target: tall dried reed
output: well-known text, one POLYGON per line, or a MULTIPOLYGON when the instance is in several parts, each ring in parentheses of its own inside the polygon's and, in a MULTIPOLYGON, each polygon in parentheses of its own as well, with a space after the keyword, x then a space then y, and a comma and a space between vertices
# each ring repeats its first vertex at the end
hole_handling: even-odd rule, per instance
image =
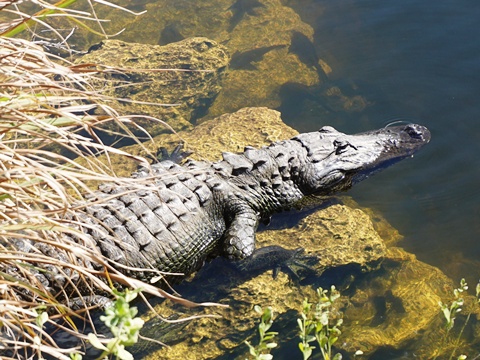
MULTIPOLYGON (((90 184, 94 182, 110 182, 135 184, 132 180, 117 177, 108 160, 111 154, 126 156, 144 163, 144 159, 103 144, 99 133, 106 131, 103 125, 107 122, 114 122, 122 134, 141 144, 131 130, 135 125, 131 118, 121 116, 107 104, 109 100, 90 84, 100 71, 115 71, 87 65, 77 66, 64 59, 45 52, 41 46, 26 40, 9 37, 26 28, 31 29, 33 23, 47 26, 44 18, 53 14, 66 14, 79 20, 98 20, 95 15, 71 10, 66 7, 75 1, 61 1, 54 6, 42 1, 36 2, 44 8, 34 16, 25 15, 19 8, 20 1, 0 2, 0 11, 6 11, 19 17, 0 26, 3 36, 0 35, 0 353, 5 357, 18 358, 41 357, 45 354, 61 359, 68 359, 73 350, 59 347, 44 325, 60 329, 80 338, 85 338, 75 326, 73 319, 80 317, 89 319, 89 305, 86 300, 90 295, 111 293, 111 283, 118 283, 131 288, 142 288, 144 292, 171 299, 189 306, 198 305, 172 295, 154 286, 124 275, 109 259, 104 258, 88 237, 83 235, 74 225, 76 217, 89 202, 85 195, 92 192, 90 184), (40 275, 51 270, 68 278, 75 272, 80 281, 67 283, 69 290, 55 294, 43 281, 40 275), (37 250, 39 244, 55 248, 62 256, 48 256, 37 250), (71 310, 63 299, 80 298, 80 309, 71 310), (94 108, 101 108, 102 115, 92 115, 94 108), (98 161, 101 153, 107 161, 98 161), (83 166, 74 158, 83 158, 83 166), (24 244, 37 244, 27 249, 24 244), (72 233, 78 240, 72 241, 72 233), (89 263, 100 265, 94 268, 89 263)), ((96 1, 110 6, 106 1, 96 1)))

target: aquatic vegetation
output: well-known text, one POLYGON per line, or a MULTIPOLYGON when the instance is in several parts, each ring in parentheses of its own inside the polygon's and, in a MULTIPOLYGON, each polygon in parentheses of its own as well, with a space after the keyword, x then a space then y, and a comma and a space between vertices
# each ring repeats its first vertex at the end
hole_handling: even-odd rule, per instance
MULTIPOLYGON (((334 345, 341 334, 340 328, 344 320, 335 311, 335 302, 341 295, 332 284, 330 291, 322 289, 321 287, 317 289, 318 301, 311 304, 308 299, 304 299, 301 312, 300 314, 301 318, 297 319, 301 342, 298 344, 305 360, 311 357, 315 348, 317 348, 311 344, 316 341, 321 352, 323 360, 341 360, 343 356, 339 353, 332 355, 334 345)), ((271 307, 263 309, 258 305, 253 309, 262 316, 258 327, 259 339, 258 345, 254 346, 247 341, 245 342, 249 348, 249 353, 254 359, 261 360, 270 360, 274 357, 270 352, 273 348, 277 347, 277 343, 273 341, 274 337, 278 335, 278 332, 267 331, 271 328, 273 321, 273 311, 271 307)), ((355 356, 364 354, 360 351, 356 351, 355 356)))
POLYGON ((439 305, 441 308, 446 321, 447 334, 453 328, 456 317, 456 314, 462 311, 462 307, 464 304, 464 299, 461 295, 468 290, 468 286, 465 279, 461 279, 459 288, 454 289, 454 294, 455 298, 450 305, 444 304, 440 301, 439 305))
POLYGON ((318 302, 312 304, 306 298, 303 303, 303 310, 301 314, 301 318, 297 320, 298 326, 300 330, 300 340, 299 347, 305 360, 310 358, 315 347, 310 344, 316 341, 322 354, 323 359, 328 360, 341 360, 342 357, 340 353, 335 353, 332 358, 332 348, 341 334, 340 327, 343 322, 342 318, 334 319, 333 312, 333 306, 336 300, 340 297, 340 293, 336 289, 332 284, 330 291, 321 288, 317 288, 318 302))
POLYGON ((98 336, 93 333, 88 333, 88 338, 91 344, 96 348, 103 351, 101 358, 111 355, 115 355, 118 360, 134 360, 133 355, 124 348, 133 345, 138 341, 140 329, 143 327, 144 321, 140 318, 136 316, 138 312, 137 307, 130 307, 130 302, 134 300, 140 291, 140 288, 133 291, 127 290, 123 292, 114 291, 116 299, 113 303, 105 309, 105 315, 101 316, 100 320, 104 322, 113 334, 113 338, 105 340, 100 340, 98 336))
MULTIPOLYGON (((460 281, 460 286, 454 289, 454 298, 450 304, 441 302, 438 302, 445 320, 446 332, 443 341, 444 345, 447 344, 448 337, 451 336, 451 330, 453 329, 457 315, 462 312, 465 301, 465 296, 468 289, 468 285, 465 279, 463 277, 460 281)), ((454 358, 459 346, 461 338, 472 314, 473 313, 469 312, 459 332, 457 337, 454 341, 454 344, 452 352, 449 358, 450 360, 454 358)), ((480 281, 475 288, 477 305, 480 305, 480 281)), ((457 357, 458 360, 462 360, 467 358, 467 356, 463 354, 457 357)), ((477 359, 480 355, 474 358, 477 359)))
POLYGON ((275 348, 277 345, 277 343, 273 341, 274 337, 278 334, 277 332, 269 331, 273 323, 273 311, 271 307, 267 307, 262 310, 261 306, 256 305, 254 308, 255 312, 261 315, 260 323, 258 326, 259 342, 255 347, 247 341, 244 342, 249 348, 249 353, 257 360, 270 360, 274 358, 270 353, 271 349, 275 348))

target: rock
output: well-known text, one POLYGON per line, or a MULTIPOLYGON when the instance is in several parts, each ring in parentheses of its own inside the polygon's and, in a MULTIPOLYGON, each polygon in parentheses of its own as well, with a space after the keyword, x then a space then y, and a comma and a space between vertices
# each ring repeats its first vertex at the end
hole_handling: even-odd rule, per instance
POLYGON ((281 118, 281 114, 277 111, 262 107, 251 107, 241 109, 233 113, 222 115, 210 121, 200 124, 191 132, 185 132, 177 135, 165 135, 154 139, 157 143, 164 144, 177 144, 180 138, 185 141, 186 148, 193 151, 193 157, 200 159, 205 159, 213 161, 221 159, 221 153, 225 151, 230 152, 238 152, 242 151, 246 145, 257 147, 265 146, 273 142, 290 138, 298 134, 298 132, 284 123, 281 118))
POLYGON ((316 254, 319 258, 317 266, 319 272, 329 268, 356 265, 360 271, 369 271, 376 268, 385 255, 386 248, 384 243, 374 228, 370 218, 362 210, 350 208, 346 206, 337 204, 328 207, 312 214, 303 219, 293 228, 281 230, 269 230, 257 234, 258 246, 275 245, 280 245, 287 248, 301 247, 312 253, 316 254))
MULTIPOLYGON (((225 48, 214 41, 204 38, 192 38, 164 46, 129 43, 117 40, 105 40, 93 47, 90 52, 79 59, 76 64, 93 63, 120 68, 119 72, 111 72, 100 77, 100 83, 92 83, 104 89, 103 94, 129 100, 123 101, 109 101, 108 104, 122 115, 144 115, 157 118, 162 121, 156 122, 140 118, 134 118, 135 124, 146 128, 149 134, 153 136, 169 130, 162 122, 165 122, 176 131, 190 129, 195 119, 206 111, 221 89, 221 83, 229 58, 225 48), (160 106, 151 103, 164 104, 160 106)), ((140 131, 134 129, 138 135, 146 136, 140 131)))
MULTIPOLYGON (((137 18, 124 16, 125 14, 101 8, 99 14, 112 19, 112 33, 125 29, 118 37, 124 41, 163 44, 183 38, 195 37, 201 34, 224 45, 233 57, 221 91, 201 121, 208 120, 225 113, 230 113, 246 106, 263 106, 282 110, 284 121, 295 122, 298 127, 305 117, 311 122, 331 113, 359 113, 370 103, 359 95, 354 83, 347 89, 330 81, 330 75, 338 71, 336 63, 331 63, 327 58, 321 43, 316 42, 314 30, 291 6, 290 2, 278 0, 211 0, 200 5, 196 2, 159 0, 146 5, 147 13, 137 18), (304 89, 295 100, 294 109, 291 114, 283 111, 293 106, 288 102, 296 96, 291 91, 291 87, 304 89), (301 106, 306 100, 313 112, 301 113, 301 106)), ((321 22, 322 11, 316 16, 321 22)), ((129 7, 131 2, 124 1, 124 5, 129 7)), ((323 8, 317 3, 316 9, 323 8)))
POLYGON ((357 290, 348 300, 348 304, 344 311, 345 325, 342 337, 342 348, 351 354, 360 349, 366 354, 381 353, 386 350, 403 352, 407 345, 412 359, 414 355, 422 359, 431 358, 441 347, 443 325, 440 313, 439 301, 445 302, 450 299, 453 289, 453 282, 437 268, 417 260, 415 256, 397 247, 388 248, 379 274, 373 273, 369 274, 356 284, 357 290), (437 335, 424 344, 423 333, 433 330, 437 335))

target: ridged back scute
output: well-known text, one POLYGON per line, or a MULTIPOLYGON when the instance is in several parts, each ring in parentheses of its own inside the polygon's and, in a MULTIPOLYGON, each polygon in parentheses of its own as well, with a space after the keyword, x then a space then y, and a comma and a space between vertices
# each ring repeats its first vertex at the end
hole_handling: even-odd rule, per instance
POLYGON ((232 166, 232 175, 236 176, 247 172, 252 170, 254 164, 242 154, 237 154, 229 152, 223 152, 222 154, 223 160, 232 166))

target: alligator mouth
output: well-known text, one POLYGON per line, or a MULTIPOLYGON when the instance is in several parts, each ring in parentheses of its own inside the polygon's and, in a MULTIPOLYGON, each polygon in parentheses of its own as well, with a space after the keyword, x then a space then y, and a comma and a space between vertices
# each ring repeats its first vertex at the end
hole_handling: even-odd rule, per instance
POLYGON ((426 127, 415 124, 409 124, 402 126, 387 127, 374 131, 362 133, 361 135, 375 135, 383 138, 382 143, 384 146, 384 150, 380 156, 372 163, 368 164, 364 169, 359 171, 354 174, 346 174, 352 176, 352 182, 355 184, 384 169, 408 157, 412 157, 417 151, 430 142, 431 138, 431 133, 426 127))

